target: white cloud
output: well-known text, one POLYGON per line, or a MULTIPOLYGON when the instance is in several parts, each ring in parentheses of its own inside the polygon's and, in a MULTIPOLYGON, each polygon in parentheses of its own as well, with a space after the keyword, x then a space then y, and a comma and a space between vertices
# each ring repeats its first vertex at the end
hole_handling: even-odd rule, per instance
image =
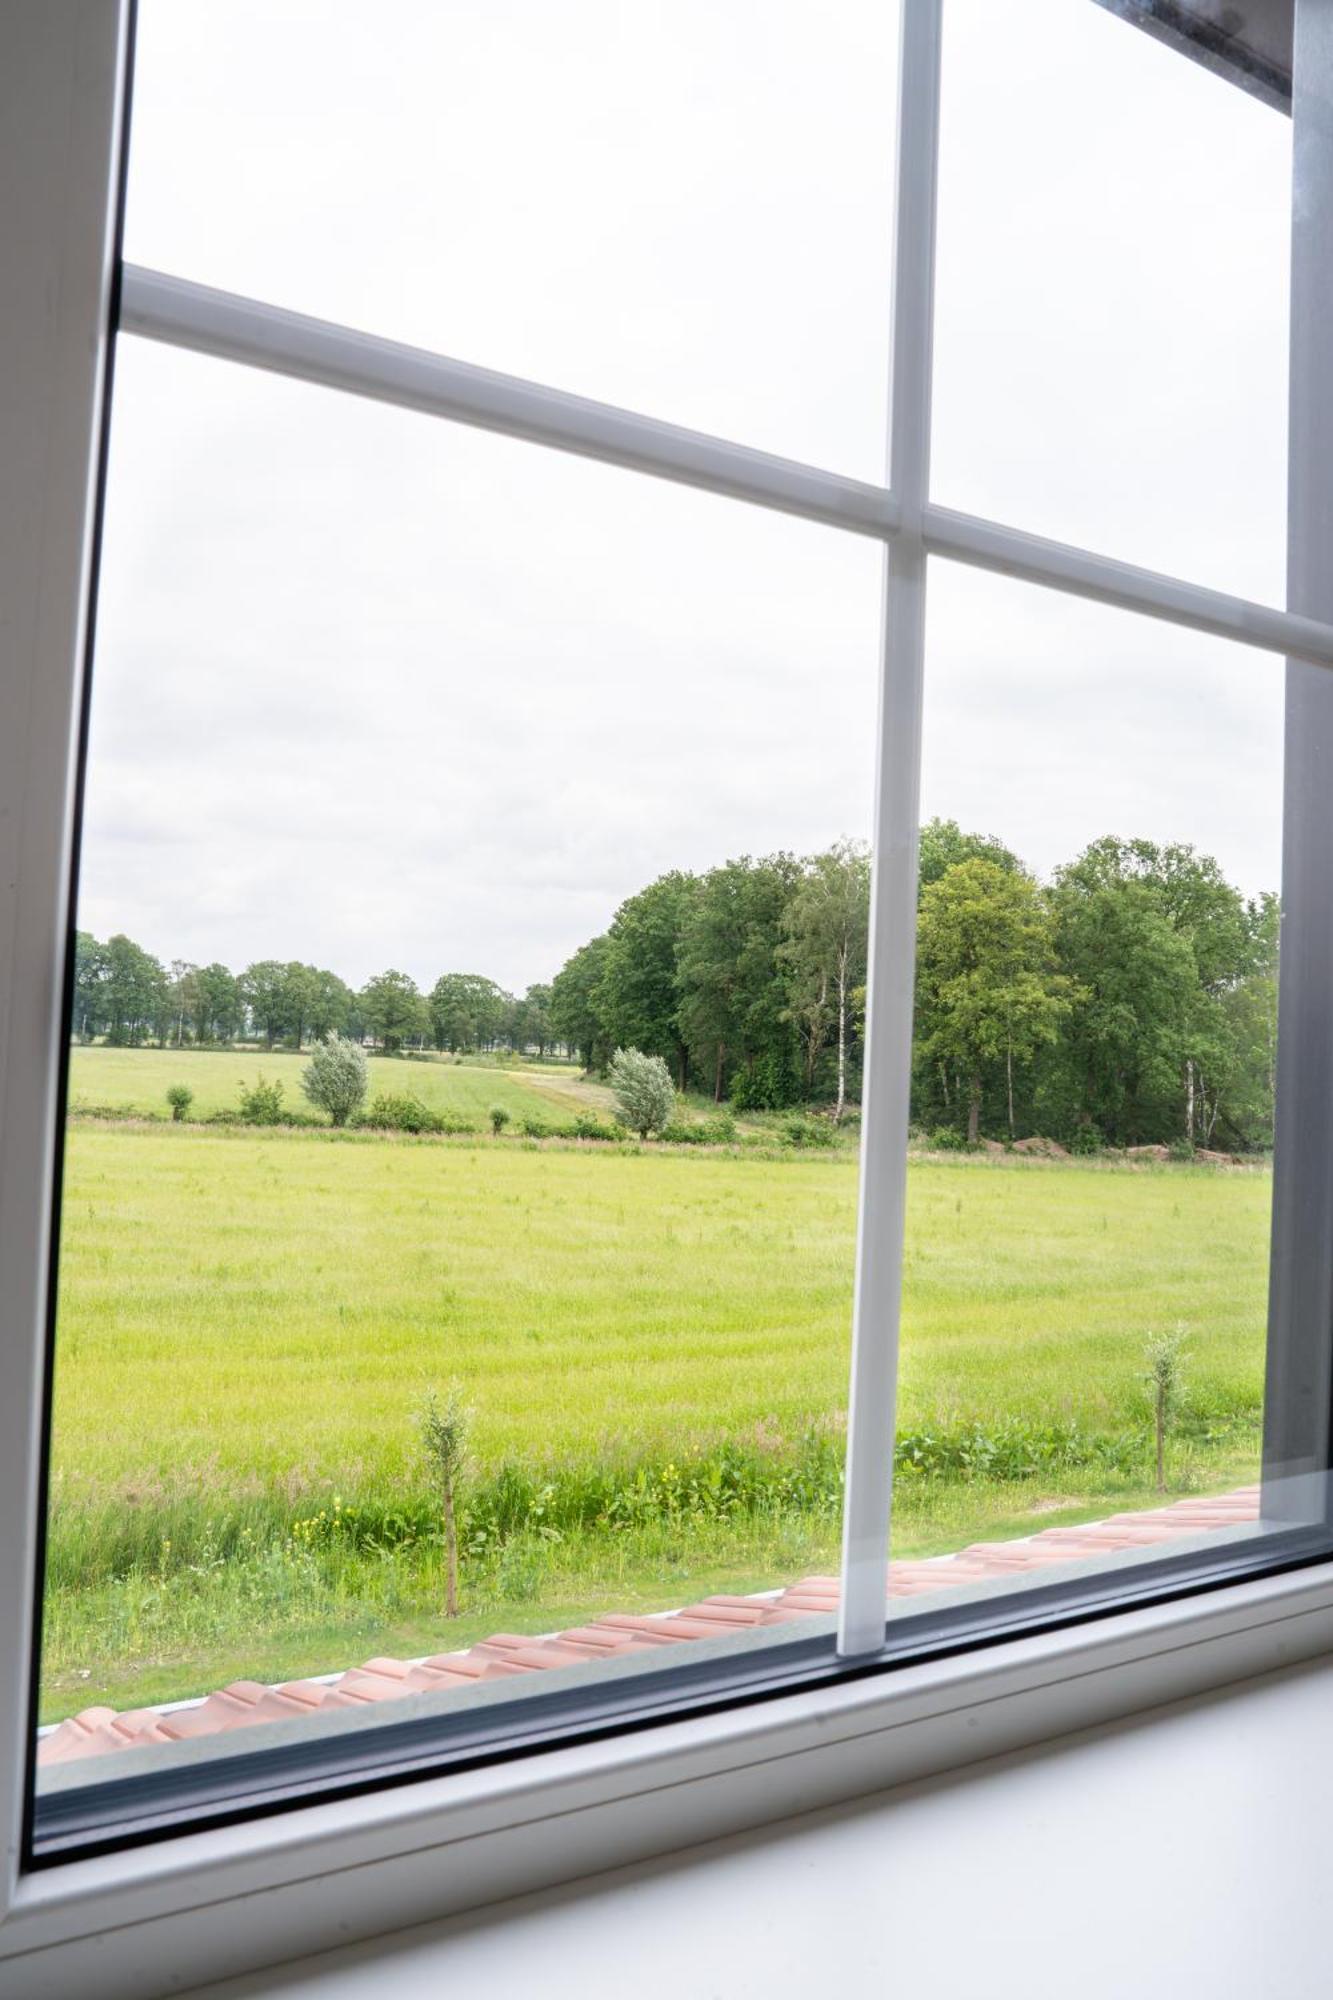
MULTIPOLYGON (((358 980, 392 962, 423 980, 464 965, 518 986, 548 975, 656 871, 869 831, 879 618, 879 551, 857 539, 429 420, 128 340, 119 357, 80 921, 101 933, 123 928, 166 957, 310 957, 358 980)), ((883 5, 532 3, 362 6, 145 0, 127 250, 131 257, 868 476, 881 471, 886 363, 894 27, 883 5)), ((1277 596, 1281 567, 1287 185, 1283 120, 1081 0, 951 0, 942 196, 937 457, 941 498, 1244 592, 1277 596)), ((1250 889, 1276 881, 1281 673, 1264 658, 1030 589, 940 567, 932 583, 924 807, 1000 833, 1043 871, 1107 829, 1196 840, 1250 889)))

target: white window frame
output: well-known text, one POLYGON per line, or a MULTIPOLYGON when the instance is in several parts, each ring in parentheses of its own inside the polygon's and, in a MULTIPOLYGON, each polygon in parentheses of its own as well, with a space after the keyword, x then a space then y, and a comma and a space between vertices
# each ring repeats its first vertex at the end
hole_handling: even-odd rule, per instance
POLYGON ((884 1435, 895 1384, 910 1059, 926 562, 944 556, 1289 656, 1281 1048, 1265 1480, 1327 1465, 1333 1376, 1333 1051, 1314 1029, 1333 989, 1333 926, 1318 859, 1333 849, 1333 572, 1333 380, 1320 342, 1333 310, 1333 142, 1323 130, 1317 79, 1333 79, 1333 8, 1297 0, 1289 607, 1281 611, 935 506, 928 496, 932 316, 941 0, 902 0, 889 484, 880 487, 159 274, 116 268, 114 243, 127 0, 11 0, 0 24, 0 855, 0 1984, 13 1993, 164 1993, 329 1942, 447 1913, 1029 1743, 1333 1647, 1333 1563, 1313 1566, 900 1670, 474 1771, 23 1874, 19 1862, 28 1766, 33 1617, 41 1542, 45 1332, 63 1037, 63 961, 109 326, 228 358, 707 489, 879 539, 887 548, 874 898, 840 1652, 854 1663, 882 1646, 891 1462, 884 1435))

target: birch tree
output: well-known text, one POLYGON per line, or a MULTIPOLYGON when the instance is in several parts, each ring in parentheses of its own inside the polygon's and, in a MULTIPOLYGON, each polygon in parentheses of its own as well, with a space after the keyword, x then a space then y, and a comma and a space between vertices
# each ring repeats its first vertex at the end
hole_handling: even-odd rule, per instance
POLYGON ((802 1041, 807 1096, 813 1094, 816 1065, 830 1036, 836 1044, 836 1087, 835 1124, 841 1121, 846 1105, 849 1043, 854 992, 865 982, 870 896, 870 859, 865 845, 844 839, 828 851, 809 858, 783 919, 785 939, 779 953, 787 968, 790 998, 786 1014, 798 1027, 802 1041))

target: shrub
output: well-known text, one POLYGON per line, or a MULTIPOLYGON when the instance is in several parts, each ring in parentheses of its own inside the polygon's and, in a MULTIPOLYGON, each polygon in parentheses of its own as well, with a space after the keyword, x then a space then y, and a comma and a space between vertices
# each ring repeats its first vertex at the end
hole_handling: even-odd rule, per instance
POLYGON ((193 1101, 194 1093, 186 1084, 174 1084, 166 1091, 166 1100, 171 1107, 173 1121, 179 1122, 184 1119, 185 1115, 193 1101))
POLYGON ((302 1076, 301 1087, 309 1102, 328 1113, 334 1126, 341 1127, 358 1111, 366 1095, 368 1074, 365 1052, 359 1044, 330 1030, 325 1040, 315 1045, 302 1076))
POLYGON ((930 1145, 934 1150, 945 1151, 965 1151, 967 1143, 963 1135, 951 1127, 942 1127, 936 1129, 930 1136, 930 1145))
POLYGON ((673 1120, 661 1130, 660 1137, 666 1143, 685 1145, 725 1145, 738 1143, 738 1132, 735 1119, 728 1110, 710 1117, 689 1122, 673 1120))
POLYGON ((543 1139, 552 1135, 552 1127, 540 1117, 532 1116, 523 1118, 520 1125, 520 1129, 525 1136, 533 1138, 543 1139))
POLYGON ((625 1125, 645 1140, 653 1132, 660 1132, 671 1123, 675 1102, 675 1092, 666 1063, 660 1056, 651 1056, 633 1048, 616 1050, 611 1061, 609 1079, 619 1113, 625 1125))
POLYGON ((489 1113, 490 1124, 494 1136, 499 1137, 510 1122, 511 1114, 503 1105, 496 1104, 491 1107, 489 1113))
POLYGON ((283 1120, 282 1102, 285 1090, 281 1081, 268 1083, 261 1072, 252 1087, 242 1082, 239 1087, 239 1114, 242 1122, 255 1125, 276 1125, 283 1120))
POLYGON ((614 1142, 623 1137, 623 1128, 612 1121, 602 1120, 590 1113, 585 1112, 578 1115, 574 1122, 573 1133, 578 1139, 608 1142, 614 1142))
POLYGON ((833 1147, 836 1142, 833 1127, 816 1118, 796 1116, 786 1120, 783 1131, 783 1143, 794 1148, 822 1148, 833 1147))
POLYGON ((1168 1147, 1168 1154, 1171 1162, 1186 1164, 1192 1163, 1195 1157, 1195 1147, 1192 1141, 1182 1137, 1171 1141, 1168 1147))
POLYGON ((707 1143, 706 1132, 702 1122, 688 1123, 674 1120, 661 1128, 659 1136, 664 1143, 679 1145, 702 1145, 707 1143))
POLYGON ((442 1120, 417 1097, 409 1093, 379 1093, 373 1100, 365 1116, 365 1123, 374 1128, 415 1134, 439 1132, 442 1128, 442 1120))
POLYGON ((1094 1124, 1080 1124, 1075 1130, 1070 1141, 1070 1152, 1076 1156, 1083 1157, 1095 1156, 1105 1150, 1105 1144, 1102 1133, 1094 1124))
POLYGON ((729 1094, 732 1104, 740 1109, 761 1110, 783 1110, 798 1101, 801 1090, 801 1081, 795 1065, 786 1053, 772 1051, 743 1066, 732 1079, 729 1094))

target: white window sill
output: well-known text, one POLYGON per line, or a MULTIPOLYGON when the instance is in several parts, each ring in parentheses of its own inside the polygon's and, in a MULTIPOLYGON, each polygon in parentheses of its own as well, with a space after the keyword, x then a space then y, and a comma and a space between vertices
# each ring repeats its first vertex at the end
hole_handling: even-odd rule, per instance
POLYGON ((820 1994, 919 1995, 938 2000, 1163 2000, 1198 1994, 1225 2000, 1322 2000, 1330 1988, 1323 1897, 1324 1803, 1333 1773, 1327 1717, 1333 1694, 1333 1663, 1323 1661, 1065 1740, 1052 1750, 1028 1752, 568 1887, 332 1952, 199 1992, 192 2000, 415 2000, 494 1994, 575 2000, 625 1987, 638 2000, 724 1994, 726 2000, 802 2000, 820 1994))
POLYGON ((480 1770, 70 1864, 25 1877, 0 1932, 0 1983, 11 2000, 96 1992, 101 2000, 149 2000, 252 1968, 469 1909, 901 1784, 1333 1651, 1333 1565, 1322 1565, 951 1659, 480 1770))

